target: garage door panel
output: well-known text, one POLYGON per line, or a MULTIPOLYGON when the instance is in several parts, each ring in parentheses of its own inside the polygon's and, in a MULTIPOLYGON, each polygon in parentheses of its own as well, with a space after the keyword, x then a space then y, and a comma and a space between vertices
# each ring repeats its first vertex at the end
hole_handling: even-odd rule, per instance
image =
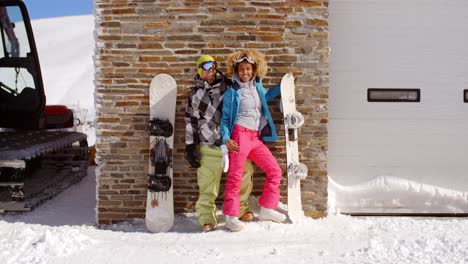
POLYGON ((330 63, 329 126, 328 168, 330 179, 329 202, 350 212, 468 213, 468 166, 466 160, 468 145, 468 103, 463 103, 463 90, 468 88, 468 14, 468 1, 462 0, 443 1, 435 0, 338 0, 330 2, 329 41, 331 49, 330 63), (421 95, 420 102, 413 103, 403 102, 395 103, 367 102, 367 92, 368 88, 420 89, 421 95))

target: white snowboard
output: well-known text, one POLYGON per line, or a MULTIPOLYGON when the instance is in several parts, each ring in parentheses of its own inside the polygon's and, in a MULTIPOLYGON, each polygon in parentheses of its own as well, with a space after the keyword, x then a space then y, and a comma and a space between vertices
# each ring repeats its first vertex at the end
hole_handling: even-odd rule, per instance
POLYGON ((281 98, 284 121, 287 158, 288 191, 288 214, 290 221, 295 222, 305 216, 302 207, 301 198, 300 179, 307 177, 307 167, 303 164, 299 162, 298 141, 298 136, 297 129, 303 124, 303 118, 301 114, 296 111, 294 76, 288 73, 289 74, 284 75, 281 81, 281 98))
MULTIPOLYGON (((167 170, 167 174, 171 179, 171 188, 166 192, 152 192, 148 190, 145 221, 147 227, 150 232, 166 232, 170 230, 174 222, 173 182, 173 167, 171 163, 167 170)), ((174 129, 175 114, 177 93, 177 86, 175 81, 169 74, 157 74, 152 80, 150 84, 150 120, 155 118, 166 119, 172 124, 172 128, 174 129)), ((171 151, 173 148, 174 131, 172 131, 171 136, 166 138, 166 142, 171 151)), ((157 136, 150 136, 150 151, 154 146, 157 136)), ((149 174, 154 176, 155 169, 150 160, 149 165, 149 174)), ((172 160, 172 151, 169 152, 170 158, 172 160)))

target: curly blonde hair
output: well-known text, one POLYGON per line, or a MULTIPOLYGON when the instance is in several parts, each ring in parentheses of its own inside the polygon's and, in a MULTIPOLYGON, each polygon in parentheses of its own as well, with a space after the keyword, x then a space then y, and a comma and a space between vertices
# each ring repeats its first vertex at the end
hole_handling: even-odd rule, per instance
POLYGON ((267 62, 264 55, 259 51, 255 49, 247 49, 245 50, 240 50, 235 52, 228 56, 226 63, 227 65, 227 74, 231 79, 236 72, 236 65, 237 67, 236 61, 246 55, 249 58, 255 60, 255 76, 261 78, 265 77, 268 70, 267 62))

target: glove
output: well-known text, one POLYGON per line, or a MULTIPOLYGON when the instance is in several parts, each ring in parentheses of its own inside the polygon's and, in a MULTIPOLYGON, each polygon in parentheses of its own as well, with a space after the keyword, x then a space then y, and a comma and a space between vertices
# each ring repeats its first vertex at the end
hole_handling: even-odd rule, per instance
POLYGON ((220 148, 221 148, 222 154, 222 162, 223 172, 227 172, 229 168, 229 159, 228 154, 229 152, 226 146, 226 145, 222 144, 220 148))
POLYGON ((200 161, 200 157, 197 145, 193 144, 187 144, 185 150, 185 157, 186 159, 190 164, 192 168, 198 168, 201 166, 200 161))

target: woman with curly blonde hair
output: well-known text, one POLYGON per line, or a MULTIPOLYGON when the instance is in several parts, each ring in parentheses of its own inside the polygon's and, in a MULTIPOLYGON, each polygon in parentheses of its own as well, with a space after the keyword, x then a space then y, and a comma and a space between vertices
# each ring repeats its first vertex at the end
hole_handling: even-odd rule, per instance
POLYGON ((239 59, 245 58, 249 58, 255 62, 255 77, 262 78, 266 77, 268 69, 267 63, 265 57, 262 53, 255 49, 246 49, 248 50, 243 50, 235 52, 228 56, 227 63, 226 61, 227 67, 227 75, 232 78, 236 73, 236 66, 238 63, 239 59))
POLYGON ((259 220, 282 222, 286 220, 286 216, 276 211, 279 201, 280 194, 279 187, 282 174, 280 166, 264 142, 277 141, 276 131, 267 103, 276 97, 280 95, 280 84, 268 90, 263 87, 261 79, 266 75, 268 68, 264 55, 255 49, 248 49, 235 52, 227 58, 227 73, 232 79, 232 83, 225 92, 223 100, 223 107, 221 123, 221 131, 222 141, 226 146, 229 152, 229 167, 224 195, 224 205, 223 212, 226 216, 226 227, 233 231, 240 231, 244 226, 238 219, 239 213, 239 187, 242 181, 243 170, 246 159, 250 159, 266 173, 266 178, 262 194, 259 200, 260 207, 259 220))

